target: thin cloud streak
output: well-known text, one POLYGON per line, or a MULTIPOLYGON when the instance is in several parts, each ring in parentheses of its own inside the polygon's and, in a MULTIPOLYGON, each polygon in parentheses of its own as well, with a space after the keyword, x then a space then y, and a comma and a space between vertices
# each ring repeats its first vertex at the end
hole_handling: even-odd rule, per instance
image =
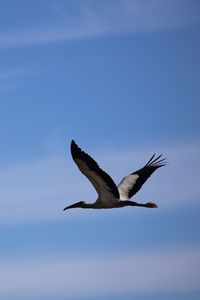
MULTIPOLYGON (((0 222, 6 223, 15 222, 26 222, 35 221, 39 219, 54 219, 61 216, 62 209, 67 203, 84 199, 93 202, 97 197, 96 193, 92 186, 87 180, 78 170, 70 157, 56 154, 33 161, 9 167, 0 171, 0 180, 1 184, 0 195, 1 202, 0 207, 0 222)), ((137 201, 140 197, 144 203, 155 198, 160 207, 165 208, 172 206, 197 203, 199 196, 199 189, 198 178, 200 177, 199 154, 200 144, 194 144, 185 146, 173 147, 165 147, 169 165, 157 171, 145 184, 142 189, 137 195, 137 201)), ((153 153, 152 148, 145 151, 117 153, 112 151, 106 154, 98 154, 94 156, 103 169, 109 173, 118 184, 122 177, 143 166, 146 162, 144 158, 148 159, 147 153, 153 153)))
POLYGON ((1 262, 0 275, 0 294, 2 297, 16 295, 23 296, 27 295, 46 296, 50 295, 61 296, 90 296, 122 293, 147 292, 183 292, 199 290, 200 266, 200 248, 176 248, 172 247, 148 251, 148 253, 143 253, 125 254, 123 258, 115 255, 114 256, 82 258, 74 258, 68 259, 64 258, 46 257, 42 259, 23 260, 16 262, 1 262))
MULTIPOLYGON (((17 66, 9 69, 1 69, 0 72, 0 92, 7 92, 15 90, 19 87, 20 83, 19 85, 20 80, 29 77, 33 77, 36 72, 38 73, 38 69, 40 72, 44 72, 42 69, 37 66, 25 66, 21 65, 23 66, 17 66)), ((0 99, 0 101, 3 101, 3 99, 0 99)))
POLYGON ((154 0, 145 1, 131 0, 119 0, 115 1, 115 5, 108 1, 102 2, 102 6, 99 10, 98 1, 83 1, 72 2, 71 5, 74 8, 70 10, 67 4, 63 5, 63 2, 52 3, 47 9, 53 10, 54 14, 54 18, 50 21, 44 21, 39 24, 27 24, 26 29, 22 28, 15 29, 15 31, 5 32, 0 35, 0 48, 27 46, 65 41, 117 34, 149 32, 156 32, 175 29, 197 23, 199 23, 200 19, 198 12, 199 5, 197 2, 193 2, 186 0, 183 1, 179 0, 174 1, 154 0))

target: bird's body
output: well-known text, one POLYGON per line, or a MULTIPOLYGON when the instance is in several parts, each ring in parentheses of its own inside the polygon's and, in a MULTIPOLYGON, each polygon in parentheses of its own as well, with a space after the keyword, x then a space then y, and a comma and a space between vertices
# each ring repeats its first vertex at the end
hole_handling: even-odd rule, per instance
POLYGON ((69 206, 65 207, 64 210, 77 207, 84 208, 103 209, 114 208, 118 208, 126 206, 136 206, 152 208, 158 207, 155 203, 149 202, 144 204, 135 202, 130 200, 131 197, 138 192, 141 187, 144 183, 151 175, 156 169, 165 165, 165 159, 161 159, 161 154, 156 159, 154 154, 144 167, 130 174, 122 179, 117 187, 112 178, 104 171, 99 167, 95 160, 86 153, 80 149, 76 143, 72 139, 71 146, 71 152, 73 159, 77 165, 79 169, 89 180, 92 184, 96 190, 98 194, 97 200, 93 203, 87 203, 83 201, 78 202, 69 206))

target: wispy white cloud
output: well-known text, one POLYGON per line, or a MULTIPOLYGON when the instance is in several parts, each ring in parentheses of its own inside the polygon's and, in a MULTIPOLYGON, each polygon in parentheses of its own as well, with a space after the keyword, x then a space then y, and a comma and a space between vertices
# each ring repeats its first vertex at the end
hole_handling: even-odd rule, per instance
POLYGON ((155 292, 183 292, 199 290, 200 284, 200 248, 176 248, 172 247, 148 251, 148 253, 124 253, 124 257, 112 256, 90 257, 66 258, 44 257, 46 258, 24 260, 16 262, 0 262, 1 266, 0 271, 0 294, 2 297, 15 295, 16 296, 33 296, 35 295, 46 296, 50 295, 71 297, 97 295, 140 292, 144 293, 155 292))
POLYGON ((70 190, 67 185, 67 177, 64 173, 67 169, 67 164, 63 157, 61 159, 56 157, 49 157, 41 159, 10 167, 7 169, 1 170, 0 174, 1 188, 0 196, 1 200, 1 217, 5 222, 21 220, 21 218, 26 220, 33 219, 37 219, 42 216, 45 218, 51 216, 52 211, 54 211, 55 216, 61 208, 59 206, 61 199, 65 198, 65 195, 70 196, 70 190))
POLYGON ((0 47, 24 46, 50 43, 76 39, 88 38, 113 34, 150 32, 168 30, 186 26, 200 21, 199 12, 198 14, 199 5, 197 1, 193 1, 185 0, 171 0, 167 1, 163 0, 152 0, 146 1, 142 0, 127 0, 105 1, 92 1, 89 0, 85 1, 75 1, 65 3, 62 1, 52 2, 46 9, 54 11, 54 16, 51 21, 48 18, 39 24, 27 24, 26 28, 14 28, 13 30, 6 32, 0 34, 0 47))
POLYGON ((40 68, 37 66, 18 66, 14 67, 5 69, 0 69, 0 92, 5 92, 15 90, 19 84, 16 83, 19 83, 20 79, 30 76, 32 77, 36 71, 36 69, 38 73, 38 67, 41 73, 41 68, 40 68))
POLYGON ((16 73, 17 75, 16 69, 11 69, 9 70, 0 70, 0 92, 5 92, 11 89, 12 89, 13 85, 12 82, 15 77, 16 79, 16 73))
POLYGON ((23 66, 17 66, 9 69, 10 68, 5 69, 1 69, 0 72, 0 81, 4 80, 8 80, 15 79, 22 76, 26 75, 26 77, 29 72, 30 74, 30 70, 32 71, 36 69, 36 67, 30 66, 29 67, 23 66))
MULTIPOLYGON (((97 196, 95 191, 87 179, 83 177, 76 167, 71 158, 66 156, 57 154, 55 155, 51 154, 43 158, 36 160, 1 169, 0 174, 0 181, 1 185, 0 192, 0 221, 5 222, 30 221, 60 217, 63 208, 66 204, 85 199, 89 201, 95 201, 97 196)), ((199 185, 198 180, 200 176, 199 155, 200 151, 200 147, 198 143, 194 144, 174 147, 164 147, 169 163, 167 167, 160 169, 146 182, 141 190, 135 197, 136 200, 141 202, 154 201, 162 208, 173 206, 196 203, 199 199, 199 185)), ((147 154, 153 153, 152 148, 145 151, 123 152, 110 151, 108 154, 97 153, 95 157, 99 163, 114 179, 118 183, 122 177, 143 166, 148 158, 147 154)))
POLYGON ((8 83, 0 83, 0 93, 5 92, 11 89, 12 89, 12 85, 8 83))

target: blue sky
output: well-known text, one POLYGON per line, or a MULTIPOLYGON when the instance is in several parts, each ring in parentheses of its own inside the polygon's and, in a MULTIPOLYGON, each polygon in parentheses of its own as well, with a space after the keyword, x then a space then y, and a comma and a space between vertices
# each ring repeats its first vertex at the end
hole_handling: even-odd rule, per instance
POLYGON ((32 300, 73 299, 130 300, 200 299, 200 218, 199 188, 200 164, 199 114, 200 80, 200 2, 193 0, 162 0, 52 1, 0 1, 0 135, 1 139, 0 174, 0 234, 1 238, 0 257, 0 297, 6 300, 28 299, 32 300), (160 206, 155 210, 131 208, 98 211, 74 210, 63 212, 65 206, 79 200, 95 201, 97 196, 94 189, 78 170, 70 155, 70 140, 74 138, 80 146, 97 160, 100 165, 118 183, 122 177, 143 166, 154 152, 164 154, 168 161, 167 167, 158 170, 148 181, 134 199, 143 202, 154 201, 160 206))

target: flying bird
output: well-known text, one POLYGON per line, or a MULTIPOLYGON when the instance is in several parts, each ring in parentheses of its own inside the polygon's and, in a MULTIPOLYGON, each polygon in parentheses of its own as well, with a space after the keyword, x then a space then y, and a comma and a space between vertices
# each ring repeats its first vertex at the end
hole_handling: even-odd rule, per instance
POLYGON ((129 199, 138 192, 142 186, 155 170, 161 167, 166 165, 166 158, 161 158, 162 154, 156 157, 154 153, 144 167, 124 177, 121 181, 117 187, 113 180, 106 172, 102 170, 93 158, 83 151, 79 147, 72 139, 71 146, 71 151, 72 157, 79 169, 88 179, 94 187, 98 195, 97 200, 93 203, 86 203, 85 201, 81 201, 63 208, 66 210, 72 208, 90 208, 97 209, 118 208, 128 206, 135 206, 151 208, 157 208, 157 204, 150 202, 145 203, 141 203, 135 202, 129 199))

